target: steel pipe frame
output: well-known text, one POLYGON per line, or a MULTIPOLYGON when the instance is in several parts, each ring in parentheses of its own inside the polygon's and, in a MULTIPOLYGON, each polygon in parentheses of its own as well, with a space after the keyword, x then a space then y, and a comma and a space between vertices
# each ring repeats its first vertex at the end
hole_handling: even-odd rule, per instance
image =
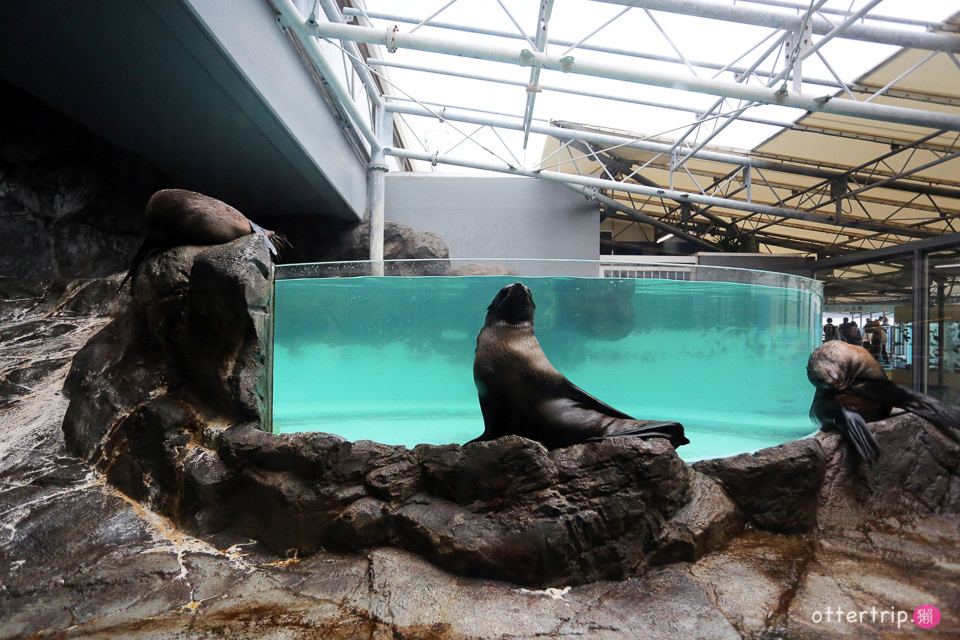
POLYGON ((290 28, 301 44, 314 66, 327 84, 338 101, 353 122, 354 127, 358 130, 374 151, 380 145, 377 136, 370 125, 354 103, 350 91, 345 87, 329 64, 315 39, 304 33, 304 26, 308 23, 291 0, 271 0, 282 18, 281 26, 290 28))
MULTIPOLYGON (((696 157, 705 160, 740 165, 745 167, 830 180, 849 175, 849 169, 826 169, 759 157, 747 157, 719 152, 700 152, 696 157)), ((598 143, 632 148, 657 153, 665 152, 669 145, 645 141, 636 141, 640 144, 625 144, 625 142, 637 139, 617 136, 610 134, 594 134, 606 139, 595 138, 598 143)), ((908 185, 888 184, 885 188, 942 197, 960 198, 960 189, 940 188, 925 184, 912 184, 908 185)), ((581 125, 559 121, 552 121, 553 127, 547 134, 561 139, 565 136, 553 134, 556 126, 571 131, 582 131, 587 134, 591 133, 581 125)), ((866 184, 888 178, 871 178, 863 176, 856 176, 859 183, 866 184)))
MULTIPOLYGON (((850 169, 830 180, 843 179, 853 179, 864 185, 854 190, 845 192, 842 197, 835 197, 817 206, 827 206, 832 203, 852 198, 871 189, 883 187, 893 188, 891 183, 918 172, 960 157, 960 151, 944 155, 936 160, 907 170, 903 169, 897 174, 880 178, 857 178, 856 173, 881 162, 895 155, 919 146, 925 140, 939 134, 935 133, 891 151, 858 166, 850 169)), ((790 196, 785 201, 800 197, 806 194, 820 191, 829 186, 828 182, 821 182, 790 196)), ((916 189, 910 189, 914 193, 923 193, 916 189)), ((952 197, 957 197, 960 193, 953 192, 952 197)))
MULTIPOLYGON (((615 48, 603 47, 581 43, 567 43, 563 41, 554 41, 558 44, 572 44, 580 48, 665 61, 676 63, 687 63, 687 61, 667 56, 648 55, 615 48)), ((502 37, 519 38, 516 34, 511 33, 450 24, 446 23, 430 22, 430 25, 439 28, 463 30, 502 37)), ((879 91, 869 92, 863 87, 852 87, 843 82, 806 77, 805 82, 841 89, 849 93, 853 90, 862 93, 872 93, 872 97, 879 95, 879 91)), ((346 12, 353 15, 365 15, 379 19, 393 20, 403 22, 414 22, 414 19, 403 16, 388 14, 366 12, 362 14, 357 10, 347 8, 346 12)), ((735 120, 785 127, 790 125, 744 116, 742 112, 736 117, 727 121, 735 120)), ((699 113, 699 110, 662 103, 647 103, 637 100, 623 100, 652 106, 699 113)), ((712 69, 727 70, 729 66, 697 61, 693 61, 694 65, 712 69)), ((730 65, 728 69, 739 74, 756 73, 755 69, 730 65)), ((415 70, 452 75, 459 75, 454 72, 438 70, 423 67, 419 67, 415 70)), ((565 91, 582 95, 590 95, 590 92, 579 92, 566 90, 559 88, 550 88, 554 90, 565 91)), ((837 28, 832 31, 841 38, 843 29, 837 28)), ((496 78, 474 78, 497 82, 496 78)), ((771 83, 782 74, 770 77, 771 83)), ((597 96, 592 97, 618 99, 610 96, 597 96)), ((846 16, 844 12, 834 11, 827 11, 846 16)), ((904 23, 917 23, 905 19, 904 23)), ((810 50, 806 55, 812 54, 815 50, 810 50)), ((390 66, 387 62, 383 61, 384 66, 390 66)), ((509 80, 503 83, 512 84, 509 80)), ((395 66, 403 67, 402 63, 395 66)), ((887 20, 894 20, 891 18, 883 18, 887 20)), ((468 77, 469 73, 463 76, 468 77)))
MULTIPOLYGON (((530 177, 600 189, 609 189, 671 200, 720 207, 788 218, 794 218, 831 225, 836 224, 832 217, 821 214, 733 200, 631 183, 624 183, 587 176, 548 171, 536 171, 486 162, 474 161, 431 153, 417 152, 404 149, 386 148, 384 154, 396 157, 482 170, 530 177)), ((907 229, 873 221, 856 218, 848 221, 847 227, 894 233, 900 231, 899 235, 910 235, 928 237, 931 233, 907 229)))
MULTIPOLYGON (((379 59, 368 59, 367 64, 371 66, 380 66, 475 80, 511 86, 526 87, 527 83, 517 80, 512 80, 479 74, 472 74, 449 69, 434 68, 402 62, 379 59)), ((697 114, 702 113, 704 109, 676 104, 605 94, 582 90, 573 89, 550 84, 540 83, 539 88, 543 91, 555 92, 652 107, 697 114)), ((793 122, 746 116, 739 116, 739 121, 765 125, 781 128, 791 128, 795 126, 793 122)), ((388 96, 389 99, 396 99, 396 96, 388 96)))
MULTIPOLYGON (((577 132, 552 126, 532 124, 531 131, 545 134, 566 140, 580 140, 596 144, 629 147, 657 153, 669 153, 670 145, 635 140, 606 134, 593 134, 586 132, 577 132)), ((769 206, 770 210, 764 212, 783 217, 791 217, 834 226, 842 226, 873 231, 918 237, 928 237, 936 232, 909 228, 856 218, 857 224, 840 225, 833 217, 815 213, 769 206)), ((394 112, 433 118, 441 117, 452 120, 516 130, 522 130, 522 122, 504 117, 488 116, 476 116, 456 110, 444 109, 438 114, 421 107, 388 102, 387 109, 394 112)), ((745 158, 728 154, 708 153, 700 156, 705 159, 773 170, 784 171, 783 165, 776 163, 755 163, 745 158), (731 162, 735 159, 741 162, 731 162)), ((713 198, 712 203, 726 208, 756 211, 740 205, 749 205, 740 201, 713 198)), ((814 177, 824 177, 826 172, 811 171, 802 173, 814 177)), ((421 158, 409 158, 433 162, 433 156, 427 154, 421 158)), ((835 178, 844 174, 840 172, 826 174, 830 177, 835 178)), ((529 171, 528 175, 537 176, 545 172, 529 171)), ((613 185, 604 188, 618 188, 613 185)))
MULTIPOLYGON (((671 167, 671 173, 682 166, 689 158, 694 157, 700 151, 724 129, 729 125, 740 118, 753 104, 748 103, 747 105, 739 108, 726 117, 725 121, 718 126, 703 140, 681 158, 676 165, 671 167)), ((784 32, 779 38, 775 39, 772 45, 748 67, 747 73, 736 80, 739 82, 748 80, 751 74, 771 55, 776 51, 788 36, 788 32, 784 32)), ((696 123, 689 129, 674 143, 673 148, 678 149, 685 139, 696 130, 718 109, 725 103, 725 99, 721 98, 715 102, 707 112, 698 118, 696 123)), ((772 77, 766 86, 771 86, 780 75, 772 77)), ((821 4, 827 1, 821 0, 821 4)))
MULTIPOLYGON (((876 21, 896 23, 904 25, 917 26, 929 29, 940 27, 943 23, 880 15, 874 14, 870 14, 869 19, 876 21)), ((741 2, 802 11, 807 9, 809 6, 802 3, 793 3, 782 0, 740 0, 741 2)), ((847 12, 837 9, 825 8, 819 9, 818 13, 845 16, 847 12)))
MULTIPOLYGON (((899 211, 904 209, 921 210, 942 213, 942 209, 927 205, 917 205, 916 203, 882 199, 851 192, 848 198, 858 202, 866 202, 893 207, 899 211)), ((901 225, 898 231, 873 232, 878 235, 897 235, 901 237, 930 237, 940 234, 938 230, 927 229, 922 225, 917 227, 901 225)), ((726 226, 738 221, 744 221, 750 217, 739 218, 726 211, 724 215, 731 218, 730 222, 719 218, 710 212, 710 206, 696 211, 697 215, 706 217, 726 226)), ((726 178, 731 179, 742 170, 738 169, 724 176, 706 171, 694 171, 694 173, 716 180, 726 178)), ((790 221, 778 220, 750 230, 751 234, 761 231, 772 224, 790 226, 790 221)), ((772 184, 764 179, 764 184, 772 189, 791 190, 791 185, 772 184)), ((614 154, 609 154, 613 161, 633 166, 631 161, 620 158, 614 154)), ((812 211, 829 205, 832 201, 819 201, 815 206, 808 209, 812 211)), ((859 236, 849 242, 862 242, 876 235, 859 236)), ((747 187, 741 187, 732 193, 726 193, 721 197, 730 198, 737 193, 742 191, 747 187)), ((774 206, 783 204, 790 199, 779 198, 774 206)), ((960 216, 960 210, 951 210, 952 217, 960 216)), ((666 171, 669 167, 654 165, 657 170, 666 171)), ((843 221, 833 221, 832 225, 843 227, 843 221)), ((850 232, 857 231, 856 227, 845 227, 850 232)), ((823 233, 830 233, 825 229, 816 229, 823 233)), ((655 186, 653 182, 645 182, 649 186, 655 186)))
MULTIPOLYGON (((726 206, 732 209, 731 205, 735 205, 735 202, 728 201, 721 199, 717 199, 722 202, 712 203, 710 204, 715 204, 718 206, 726 206), (728 204, 723 204, 725 202, 728 204)), ((783 217, 797 217, 796 213, 802 215, 802 212, 795 212, 788 210, 780 210, 786 212, 793 214, 783 217)), ((515 63, 525 66, 530 66, 525 59, 515 63)), ((307 23, 303 26, 306 27, 315 26, 318 30, 323 28, 319 24, 315 25, 311 25, 307 23)), ((426 157, 418 158, 425 160, 430 160, 429 154, 421 154, 426 157)), ((389 40, 383 40, 382 43, 388 46, 390 46, 389 40)), ((678 197, 685 197, 690 198, 689 194, 684 195, 678 193, 678 197)), ((284 1, 285 0, 281 0, 277 8, 281 8, 284 1)), ((627 185, 620 185, 619 187, 611 186, 611 188, 621 188, 621 189, 627 185)), ((771 215, 779 215, 781 214, 770 211, 772 212, 767 212, 771 215)), ((538 175, 543 176, 546 175, 542 172, 534 172, 538 175)), ((900 230, 884 230, 895 233, 900 230)), ((656 195, 662 195, 663 190, 657 190, 659 193, 656 195)), ((861 224, 857 226, 864 227, 862 221, 857 221, 861 224)), ((374 39, 373 42, 382 42, 378 39, 374 39)), ((358 118, 359 123, 363 122, 362 118, 358 118)), ((342 101, 343 95, 337 95, 342 101)), ((438 158, 434 155, 433 159, 435 162, 438 158)), ((393 38, 396 39, 397 34, 395 32, 393 38)), ((371 146, 378 146, 379 142, 378 142, 371 146)), ((288 18, 294 18, 295 21, 295 16, 288 16, 288 18)), ((513 168, 507 171, 509 172, 513 172, 513 168)), ((523 52, 528 54, 528 58, 530 53, 531 52, 523 52)), ((612 183, 616 185, 620 183, 612 183)), ((777 209, 772 207, 769 209, 777 209)), ((809 219, 805 215, 804 218, 809 219)), ((560 176, 565 175, 563 174, 559 174, 560 176)), ((735 207, 738 208, 744 208, 742 207, 735 207)), ((351 40, 348 37, 347 40, 351 40)), ((333 24, 332 22, 328 24, 333 24)), ((653 193, 649 195, 654 195, 653 193)), ((520 55, 523 57, 523 54, 520 55)), ((295 6, 294 9, 295 11, 295 6)), ((630 190, 632 189, 627 189, 630 190)), ((746 209, 749 210, 751 209, 746 209)), ((813 220, 816 221, 818 220, 813 220)))
MULTIPOLYGON (((683 61, 679 57, 641 52, 631 50, 588 43, 580 43, 577 48, 585 50, 682 65, 683 61)), ((466 32, 505 38, 523 40, 519 35, 505 31, 481 28, 445 22, 431 21, 429 25, 435 28, 466 32)), ((344 16, 368 16, 374 19, 403 23, 414 24, 418 22, 416 18, 395 14, 380 12, 362 12, 349 7, 344 9, 344 16)), ((726 70, 735 74, 742 75, 747 72, 747 67, 738 65, 724 65, 710 61, 687 59, 689 63, 696 67, 716 71, 726 70)), ((831 78, 808 77, 804 80, 810 84, 838 89, 842 89, 844 85, 831 78)), ((558 39, 550 42, 559 46, 570 46, 579 44, 573 41, 558 39)), ((759 77, 773 77, 759 71, 754 73, 759 77)), ((860 92, 867 92, 861 87, 860 92)))
MULTIPOLYGON (((864 195, 859 193, 854 196, 858 200, 868 203, 894 207, 907 207, 911 209, 936 213, 946 212, 951 217, 960 217, 960 208, 948 207, 926 204, 919 204, 915 202, 889 199, 877 196, 864 195)), ((788 191, 797 189, 797 185, 764 179, 764 185, 776 189, 788 191)), ((706 169, 698 168, 690 171, 696 175, 713 178, 723 175, 706 169)), ((648 165, 659 171, 668 171, 670 167, 660 162, 654 162, 648 165)), ((913 193, 917 196, 926 195, 907 186, 901 186, 900 190, 913 193)), ((888 189, 896 189, 897 185, 886 184, 881 186, 888 189)), ((952 197, 960 199, 960 190, 956 190, 952 197)), ((875 182, 880 182, 882 178, 875 178, 875 182)), ((626 159, 620 159, 624 162, 630 162, 626 159)), ((924 185, 916 185, 920 188, 924 185)))
POLYGON ((627 206, 606 195, 600 193, 589 187, 564 182, 565 186, 591 200, 595 200, 610 208, 622 213, 635 222, 641 222, 647 224, 685 240, 697 246, 710 251, 718 251, 717 247, 701 238, 691 235, 657 218, 645 214, 635 209, 627 206))
MULTIPOLYGON (((920 228, 906 227, 902 225, 888 224, 883 228, 861 229, 864 230, 882 234, 912 237, 919 237, 923 238, 932 236, 938 234, 938 231, 920 228)), ((507 128, 519 129, 518 125, 512 124, 508 121, 494 121, 487 119, 483 119, 467 118, 466 121, 489 126, 501 126, 507 128)), ((452 120, 458 119, 456 115, 445 109, 442 109, 439 114, 434 112, 425 113, 423 112, 417 113, 413 111, 405 111, 416 115, 428 115, 431 117, 438 117, 445 116, 452 120)), ((842 221, 834 219, 832 220, 811 220, 817 223, 843 227, 846 226, 847 229, 858 229, 858 227, 852 227, 844 225, 842 221)), ((905 185, 885 185, 889 188, 893 188, 915 193, 918 189, 923 189, 924 185, 914 185, 915 188, 905 185)), ((826 174, 827 178, 834 179, 848 175, 849 172, 839 172, 826 174)), ((865 180, 864 178, 859 178, 863 182, 873 182, 878 184, 885 179, 874 178, 865 180)), ((551 128, 547 128, 543 130, 550 135, 556 135, 556 130, 551 128)), ((567 137, 569 141, 580 141, 580 137, 575 136, 573 137, 567 137)), ((811 211, 825 205, 822 203, 810 209, 811 211)), ((708 210, 702 210, 697 213, 702 215, 706 214, 708 210)), ((773 168, 779 171, 784 170, 780 165, 773 168)), ((613 141, 601 140, 602 143, 609 144, 613 141)), ((947 196, 956 196, 957 194, 951 191, 947 196)), ((853 199, 860 199, 859 194, 853 199)), ((910 204, 896 203, 905 206, 910 204)), ((745 169, 750 169, 749 164, 745 169)), ((557 135, 558 138, 565 137, 557 135)), ((934 195, 944 195, 938 193, 934 195)), ((857 220, 863 220, 861 217, 857 220)))
MULTIPOLYGON (((383 108, 383 99, 368 66, 364 64, 364 59, 355 42, 348 40, 342 42, 354 69, 361 81, 374 108, 383 108)), ((345 22, 343 16, 334 0, 317 0, 328 20, 341 23, 345 22)), ((310 22, 313 18, 312 14, 307 21, 310 22)))
MULTIPOLYGON (((531 70, 527 87, 527 96, 524 114, 523 143, 523 148, 526 149, 530 132, 530 125, 533 117, 536 95, 540 90, 539 81, 541 68, 535 66, 531 70)), ((548 43, 548 26, 554 0, 541 0, 538 17, 537 31, 534 44, 538 52, 542 53, 546 50, 548 43)))
MULTIPOLYGON (((401 32, 396 26, 388 30, 332 23, 310 25, 306 23, 295 26, 302 36, 329 37, 383 45, 392 51, 402 48, 480 59, 526 67, 537 67, 564 72, 612 79, 777 105, 858 118, 866 118, 926 128, 960 131, 960 116, 929 111, 845 100, 834 100, 832 96, 816 98, 794 95, 770 88, 745 85, 730 81, 679 76, 654 70, 639 69, 631 65, 578 61, 570 57, 559 58, 549 54, 495 44, 477 43, 472 44, 432 35, 401 32)), ((288 4, 291 0, 277 0, 288 4)))
MULTIPOLYGON (((781 12, 769 11, 740 6, 720 5, 700 0, 593 0, 597 2, 636 7, 659 11, 772 28, 795 29, 799 26, 802 17, 781 12)), ((954 53, 960 53, 960 37, 951 35, 902 30, 886 27, 863 24, 850 26, 843 34, 842 38, 897 46, 954 53)), ((814 34, 824 35, 834 30, 835 25, 825 19, 815 17, 809 22, 814 34)))
MULTIPOLYGON (((859 229, 852 227, 843 228, 843 234, 854 237, 843 243, 819 243, 816 250, 811 243, 803 243, 795 238, 766 230, 772 226, 779 226, 800 229, 830 236, 836 235, 837 231, 803 224, 792 219, 777 219, 773 221, 757 221, 758 226, 751 228, 742 225, 758 214, 750 213, 740 216, 733 212, 727 211, 722 214, 730 220, 724 220, 709 212, 709 207, 696 210, 695 215, 707 217, 708 219, 719 218, 722 226, 738 225, 742 232, 754 235, 763 243, 815 253, 824 248, 829 249, 844 247, 853 243, 875 242, 885 244, 902 244, 901 237, 912 237, 911 228, 905 228, 906 233, 882 232, 869 232, 865 235, 855 235, 859 229), (770 237, 774 240, 763 240, 762 237, 770 237)), ((920 237, 934 237, 941 234, 938 232, 931 232, 920 237)), ((679 205, 671 209, 671 213, 678 209, 679 205)), ((643 214, 642 208, 636 210, 643 214)), ((644 203, 644 209, 650 201, 644 203)))

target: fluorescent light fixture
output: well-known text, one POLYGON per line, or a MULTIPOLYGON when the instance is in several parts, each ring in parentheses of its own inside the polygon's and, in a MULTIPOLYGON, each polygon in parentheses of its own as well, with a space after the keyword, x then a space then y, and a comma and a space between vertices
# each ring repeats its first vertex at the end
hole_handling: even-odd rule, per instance
POLYGON ((669 233, 656 240, 656 243, 662 243, 674 237, 674 235, 675 234, 669 233))

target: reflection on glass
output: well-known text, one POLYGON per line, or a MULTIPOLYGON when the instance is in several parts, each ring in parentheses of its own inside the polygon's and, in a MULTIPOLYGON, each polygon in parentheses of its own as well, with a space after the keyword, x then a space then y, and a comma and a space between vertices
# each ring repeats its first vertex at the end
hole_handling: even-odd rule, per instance
POLYGON ((960 404, 960 251, 952 250, 929 254, 927 274, 929 309, 929 323, 927 357, 927 393, 951 404, 960 404))

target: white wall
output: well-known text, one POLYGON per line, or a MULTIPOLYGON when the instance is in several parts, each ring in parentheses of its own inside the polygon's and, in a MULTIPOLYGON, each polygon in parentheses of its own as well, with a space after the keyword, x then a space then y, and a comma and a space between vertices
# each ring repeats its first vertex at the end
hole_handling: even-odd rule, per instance
MULTIPOLYGON (((467 176, 448 174, 388 173, 386 181, 386 219, 408 225, 419 231, 433 231, 442 237, 448 245, 451 258, 525 258, 583 260, 597 260, 599 252, 599 205, 558 184, 524 177, 498 176, 467 176)), ((596 275, 596 266, 591 266, 588 275, 596 275)))

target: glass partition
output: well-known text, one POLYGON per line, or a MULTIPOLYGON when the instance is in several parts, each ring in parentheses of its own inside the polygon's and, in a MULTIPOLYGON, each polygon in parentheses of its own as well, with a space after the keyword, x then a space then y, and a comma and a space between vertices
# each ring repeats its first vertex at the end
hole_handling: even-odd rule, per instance
POLYGON ((805 365, 819 330, 821 284, 814 280, 787 274, 694 265, 609 264, 598 261, 532 260, 452 260, 448 261, 384 261, 384 277, 366 275, 374 271, 367 262, 278 266, 275 293, 274 410, 272 427, 275 432, 326 431, 354 440, 368 439, 389 444, 462 443, 481 434, 484 426, 472 373, 476 335, 483 325, 488 305, 501 287, 522 280, 532 291, 536 307, 536 336, 549 361, 575 384, 625 413, 646 419, 667 419, 683 421, 691 441, 679 453, 688 460, 755 450, 809 434, 813 429, 807 415, 813 391, 806 378, 805 365))
POLYGON ((815 262, 812 271, 815 277, 824 284, 824 324, 829 316, 837 326, 846 318, 858 325, 859 339, 849 340, 870 348, 881 362, 893 381, 929 394, 951 404, 960 404, 960 264, 960 234, 949 234, 898 246, 815 262), (882 345, 871 345, 863 334, 865 325, 880 319, 882 345))
POLYGON ((912 386, 912 350, 914 261, 912 254, 887 260, 834 268, 817 272, 817 277, 824 285, 823 325, 830 323, 837 327, 836 335, 839 339, 867 348, 885 368, 892 379, 906 386, 912 386))
POLYGON ((926 271, 929 319, 927 345, 927 393, 951 404, 960 404, 960 250, 950 250, 928 254, 926 271))

